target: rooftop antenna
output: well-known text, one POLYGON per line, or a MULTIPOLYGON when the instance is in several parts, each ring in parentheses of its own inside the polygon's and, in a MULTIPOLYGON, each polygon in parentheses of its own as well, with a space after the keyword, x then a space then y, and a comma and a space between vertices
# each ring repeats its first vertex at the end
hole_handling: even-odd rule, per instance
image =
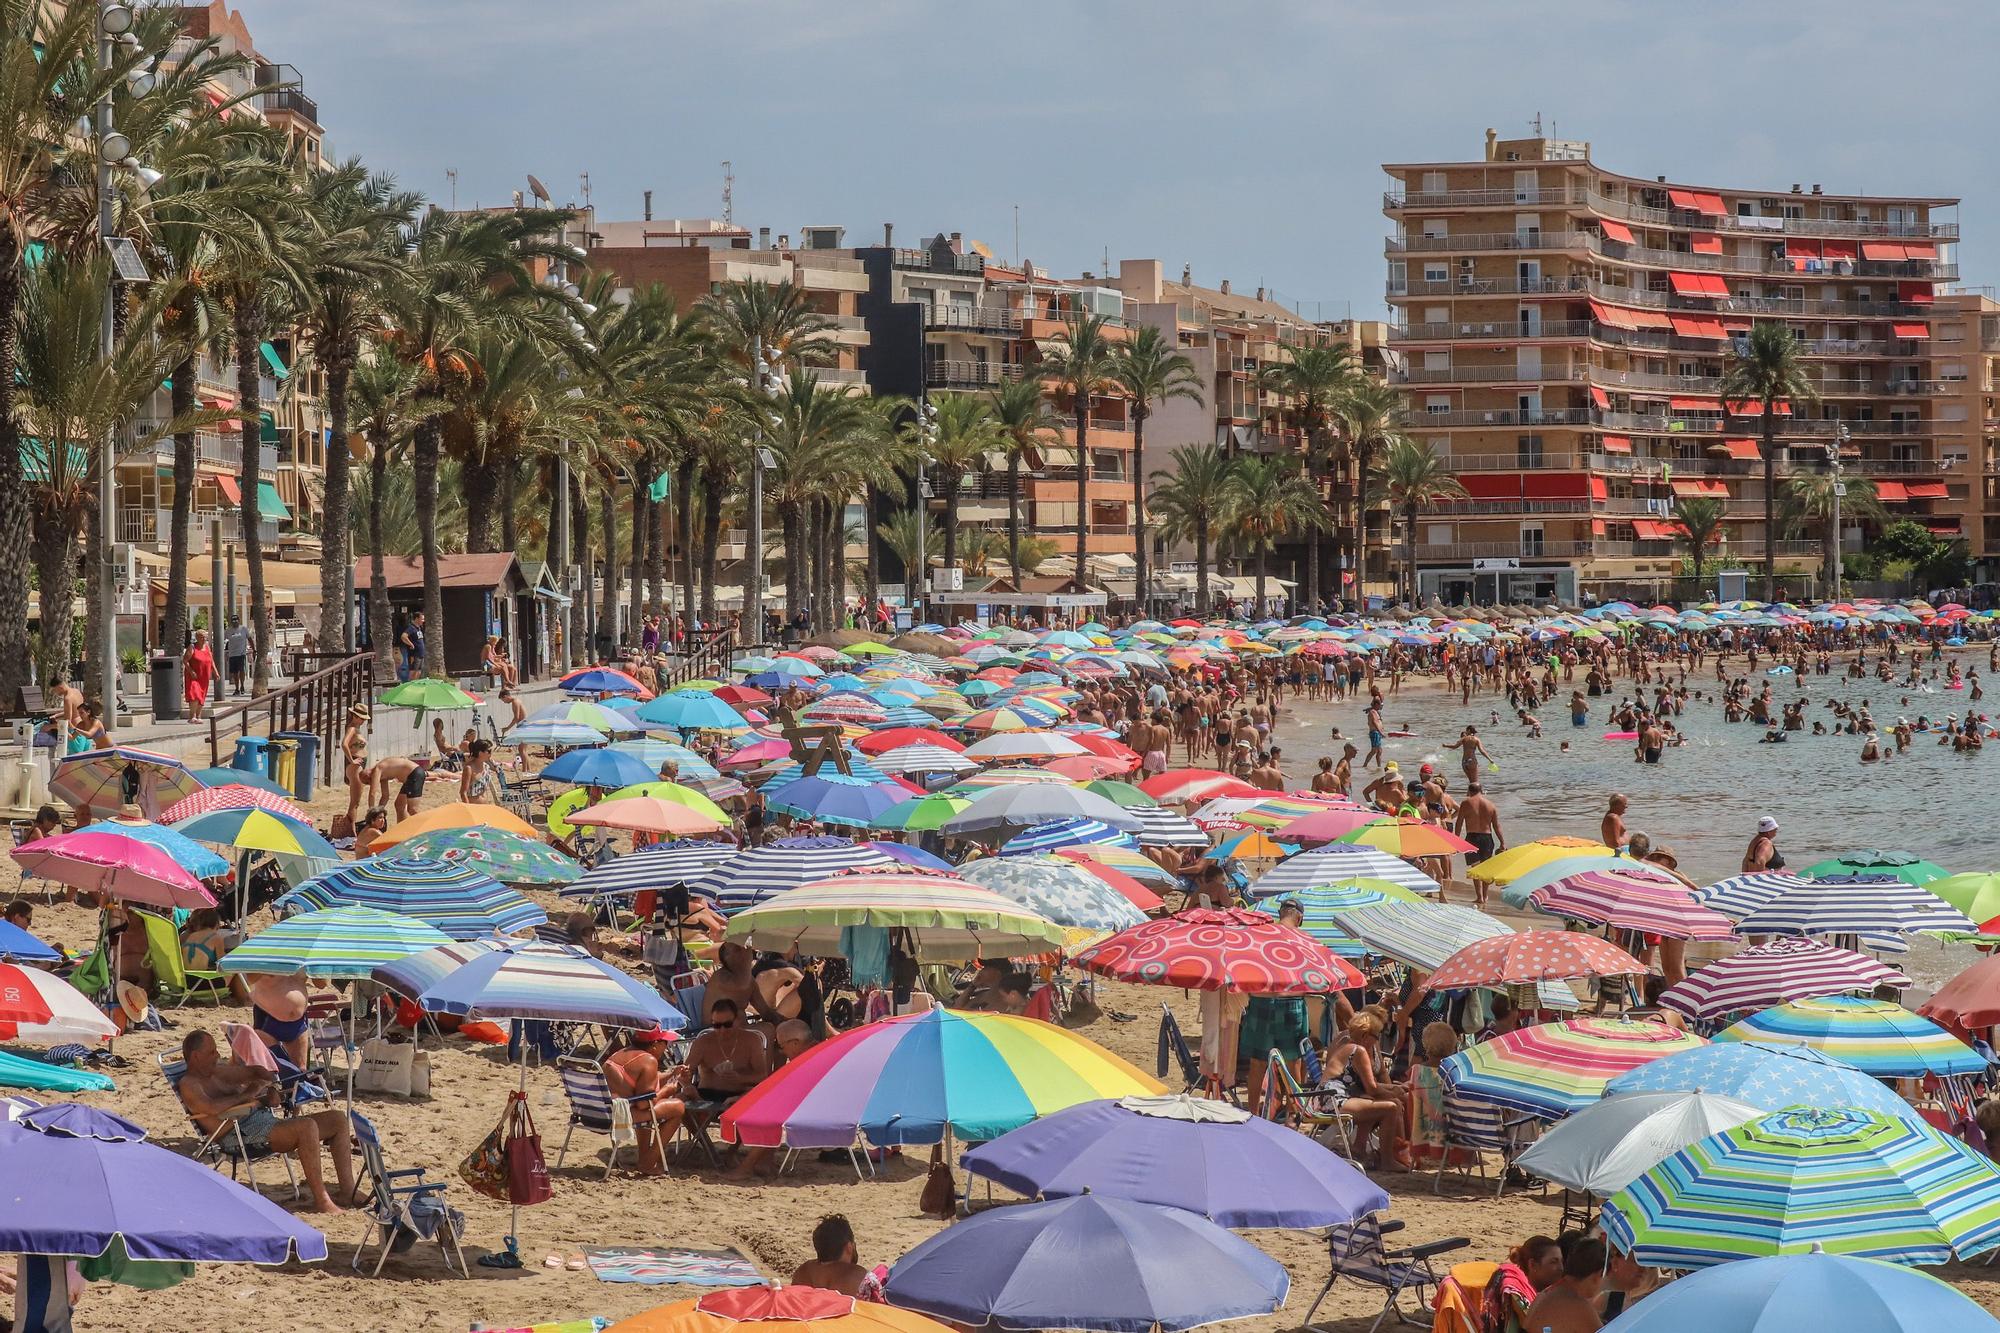
POLYGON ((722 207, 722 220, 727 224, 733 223, 733 176, 732 161, 724 160, 721 164, 723 172, 722 207))
POLYGON ((1013 207, 1013 230, 1014 234, 1013 247, 1013 261, 1016 268, 1020 266, 1020 209, 1017 202, 1013 207))
POLYGON ((446 168, 445 173, 449 183, 451 206, 453 212, 457 212, 456 188, 459 174, 457 168, 446 168))
POLYGON ((1541 113, 1537 111, 1531 121, 1530 126, 1531 130, 1535 137, 1540 138, 1543 134, 1541 113))
POLYGON ((589 171, 585 170, 579 173, 580 185, 583 206, 586 210, 591 207, 591 188, 589 171))
POLYGON ((527 176, 527 182, 531 195, 540 203, 546 205, 551 202, 551 198, 544 184, 530 172, 527 176))

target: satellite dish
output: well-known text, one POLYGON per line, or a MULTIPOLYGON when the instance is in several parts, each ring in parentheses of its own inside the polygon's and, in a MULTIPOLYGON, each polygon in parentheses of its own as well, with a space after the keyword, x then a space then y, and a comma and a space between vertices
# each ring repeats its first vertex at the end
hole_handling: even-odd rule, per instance
POLYGON ((543 183, 531 173, 527 177, 527 182, 532 194, 536 199, 545 204, 551 202, 551 197, 543 183))

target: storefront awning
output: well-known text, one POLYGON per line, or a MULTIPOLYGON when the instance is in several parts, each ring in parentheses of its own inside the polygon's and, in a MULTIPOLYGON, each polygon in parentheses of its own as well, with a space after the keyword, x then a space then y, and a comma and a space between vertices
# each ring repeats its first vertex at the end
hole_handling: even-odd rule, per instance
POLYGON ((1635 244, 1635 238, 1629 227, 1623 223, 1611 220, 1603 220, 1600 224, 1605 239, 1629 245, 1635 244))

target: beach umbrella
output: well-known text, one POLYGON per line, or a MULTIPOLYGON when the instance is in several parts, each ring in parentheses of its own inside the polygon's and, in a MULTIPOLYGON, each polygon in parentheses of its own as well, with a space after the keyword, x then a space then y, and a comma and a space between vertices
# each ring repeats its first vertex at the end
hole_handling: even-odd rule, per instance
POLYGON ((1611 1197, 1675 1152, 1697 1141, 1767 1114, 1761 1106, 1700 1091, 1673 1090, 1612 1095, 1582 1109, 1549 1128, 1515 1160, 1520 1170, 1570 1189, 1602 1197, 1611 1197))
POLYGON ((1081 968, 1122 981, 1190 989, 1272 995, 1324 994, 1364 984, 1360 973, 1313 938, 1262 913, 1237 909, 1193 909, 1124 930, 1085 949, 1072 960, 1081 968))
POLYGON ((478 941, 450 943, 376 967, 373 978, 415 1001, 427 1012, 446 1013, 473 1020, 538 1020, 599 1024, 607 1027, 680 1029, 688 1019, 653 989, 576 947, 525 942, 478 941))
POLYGON ((1469 878, 1494 883, 1504 883, 1523 873, 1555 860, 1584 855, 1601 855, 1608 858, 1616 855, 1614 849, 1594 840, 1565 836, 1555 836, 1512 846, 1468 869, 1469 878))
POLYGON ((1449 856, 1475 850, 1472 844, 1447 830, 1414 818, 1400 817, 1383 819, 1365 824, 1342 837, 1339 841, 1346 844, 1372 847, 1398 857, 1409 859, 1449 856))
MULTIPOLYGON (((712 778, 720 775, 717 766, 692 749, 673 741, 654 737, 638 737, 616 741, 605 747, 605 752, 628 754, 637 758, 648 767, 648 780, 658 775, 663 765, 670 762, 676 765, 682 782, 695 778, 712 778)), ((789 751, 780 741, 780 756, 789 751)))
POLYGON ((1986 1071, 1987 1059, 1934 1023, 1890 1002, 1840 995, 1782 1003, 1743 1019, 1715 1036, 1718 1042, 1752 1041, 1776 1045, 1795 1043, 1809 1046, 1875 1077, 1886 1078, 1964 1075, 1986 1071))
POLYGON ((663 1306, 612 1324, 604 1333, 951 1333, 946 1327, 919 1314, 876 1302, 863 1302, 834 1291, 806 1286, 775 1287, 760 1285, 716 1291, 663 1306))
POLYGON ((939 829, 947 835, 961 837, 980 836, 984 841, 1003 842, 1020 830, 1061 819, 1088 818, 1125 832, 1136 832, 1139 822, 1135 815, 1101 796, 1067 784, 1039 783, 990 789, 975 797, 968 808, 946 820, 939 829))
MULTIPOLYGON (((546 722, 582 725, 603 735, 630 735, 643 732, 646 725, 621 709, 586 699, 566 699, 536 710, 524 719, 524 724, 546 722)), ((631 704, 635 712, 638 705, 631 704)))
POLYGON ((1707 1044, 1703 1038, 1659 1022, 1582 1017, 1559 1022, 1523 1027, 1462 1050, 1442 1061, 1438 1069, 1447 1087, 1457 1095, 1549 1120, 1558 1120, 1601 1099, 1609 1080, 1659 1058, 1707 1044))
POLYGON ((163 810, 200 789, 202 782, 175 756, 129 746, 112 746, 61 757, 56 763, 48 784, 49 791, 76 809, 99 815, 113 815, 129 804, 136 804, 148 818, 158 818, 163 810))
POLYGON ((559 689, 576 694, 633 694, 644 697, 649 693, 638 680, 624 671, 601 666, 579 668, 557 681, 559 689))
POLYGON ((1003 842, 999 848, 1001 855, 1037 855, 1063 848, 1090 845, 1104 845, 1134 849, 1140 844, 1134 835, 1090 818, 1066 818, 1052 820, 1033 826, 1003 842))
POLYGON ((1389 881, 1361 879, 1341 884, 1316 886, 1279 897, 1265 898, 1256 903, 1257 910, 1276 917, 1287 903, 1298 903, 1304 918, 1298 928, 1343 958, 1358 959, 1369 954, 1372 948, 1347 931, 1337 914, 1360 907, 1392 903, 1402 903, 1426 906, 1425 899, 1389 881))
POLYGON ((63 956, 60 951, 42 941, 27 931, 6 921, 0 921, 0 962, 26 962, 35 964, 56 963, 61 961, 63 956))
POLYGON ((1135 850, 1106 844, 1088 844, 1055 848, 1052 854, 1078 862, 1087 868, 1100 867, 1130 878, 1149 888, 1173 889, 1179 882, 1176 875, 1135 850))
POLYGON ((643 797, 651 797, 677 804, 726 826, 730 821, 730 814, 704 794, 687 784, 654 778, 611 791, 605 798, 605 803, 643 797))
POLYGON ((119 1030, 96 1005, 66 981, 47 971, 0 961, 0 1041, 22 1041, 49 1044, 67 1042, 92 1043, 117 1037, 119 1030))
POLYGON ((978 765, 941 746, 915 741, 878 754, 874 758, 875 767, 887 774, 942 774, 957 775, 976 771, 978 765))
MULTIPOLYGON (((1871 957, 1805 937, 1779 937, 1706 964, 1659 995, 1659 1004, 1695 1019, 1708 1019, 1731 1013, 1758 1010, 1776 1004, 1886 985, 1900 988, 1910 986, 1910 978, 1871 957)), ((2000 1021, 2000 1008, 1995 1009, 1995 1021, 2000 1021)))
POLYGON ((1934 863, 1922 859, 1909 852, 1868 848, 1848 852, 1812 865, 1801 873, 1811 879, 1852 876, 1889 877, 1916 886, 1947 877, 1948 872, 1934 863))
POLYGON ((553 720, 545 721, 528 720, 512 727, 501 737, 501 744, 512 746, 589 747, 605 744, 606 736, 594 728, 579 723, 553 720))
POLYGON ((487 828, 439 829, 401 842, 397 847, 399 856, 424 860, 454 860, 470 862, 504 885, 556 886, 571 883, 582 873, 580 864, 538 839, 487 828))
POLYGON ((816 774, 798 777, 781 785, 764 789, 764 803, 771 812, 836 826, 872 828, 876 818, 908 799, 907 793, 897 787, 865 778, 823 769, 816 774))
POLYGON ((956 868, 948 861, 921 848, 909 844, 882 840, 869 840, 861 844, 877 850, 903 866, 946 873, 956 873, 956 868))
POLYGON ((1827 935, 1906 935, 1916 933, 1974 932, 1977 928, 1965 915, 1922 888, 1896 876, 1829 877, 1803 881, 1804 887, 1782 890, 1767 903, 1738 921, 1738 930, 1744 934, 1827 935))
POLYGON ((866 754, 877 755, 908 745, 919 744, 934 746, 956 753, 965 750, 965 744, 943 732, 930 727, 902 727, 875 732, 856 741, 855 748, 866 754))
POLYGON ((1222 796, 1256 797, 1262 794, 1257 788, 1229 774, 1210 769, 1181 769, 1149 777, 1138 784, 1140 789, 1160 803, 1174 805, 1189 804, 1222 796))
POLYGON ((740 854, 741 848, 729 843, 684 839, 641 847, 630 854, 600 860, 576 880, 559 891, 563 898, 587 899, 621 896, 649 890, 661 891, 684 886, 740 854))
POLYGON ((1619 869, 1578 872, 1531 892, 1528 904, 1549 915, 1675 939, 1728 940, 1735 937, 1731 921, 1720 913, 1698 905, 1685 885, 1619 869))
POLYGON ((1072 862, 1047 854, 981 858, 956 869, 961 878, 1030 909, 1064 927, 1111 932, 1144 922, 1145 914, 1105 882, 1072 862))
POLYGON ((1683 1333, 1694 1328, 1706 1333, 1778 1333, 1782 1330, 1837 1330, 1842 1333, 2000 1333, 2000 1321, 1956 1288, 1923 1272, 1880 1260, 1828 1254, 1816 1245, 1806 1253, 1753 1258, 1712 1266, 1687 1274, 1652 1292, 1604 1327, 1608 1333, 1683 1333))
POLYGON ((1154 807, 1160 803, 1136 786, 1128 782, 1101 778, 1084 783, 1085 789, 1105 797, 1124 808, 1131 809, 1154 807))
POLYGON ((194 840, 250 851, 261 851, 326 860, 338 860, 340 853, 307 823, 300 823, 254 806, 215 810, 183 820, 174 831, 194 840))
POLYGON ((368 979, 380 965, 451 942, 449 936, 419 920, 357 905, 298 913, 254 935, 223 956, 217 967, 226 974, 289 976, 300 973, 317 978, 368 979))
POLYGON ((995 733, 968 746, 964 752, 968 759, 985 762, 1031 759, 1051 759, 1086 755, 1090 752, 1074 739, 1051 731, 995 733))
POLYGON ((389 687, 378 697, 378 704, 385 706, 439 712, 475 707, 481 702, 451 681, 426 677, 419 677, 389 687))
POLYGON ((479 827, 496 829, 529 838, 538 837, 537 831, 524 820, 498 805, 483 803, 451 802, 400 820, 374 842, 377 852, 414 836, 440 829, 479 827))
POLYGON ((1655 1061, 1612 1080, 1606 1090, 1608 1096, 1640 1091, 1701 1090, 1755 1104, 1770 1112, 1794 1105, 1857 1107, 1886 1114, 1917 1118, 1916 1110, 1881 1082, 1812 1047, 1751 1042, 1717 1042, 1655 1061))
POLYGON ((1528 930, 1496 936, 1469 944, 1444 960, 1424 982, 1429 989, 1499 988, 1545 981, 1567 981, 1593 977, 1645 975, 1646 965, 1604 939, 1586 933, 1555 930, 1528 930))
MULTIPOLYGON (((1247 828, 1225 835, 1214 846, 1210 854, 1216 860, 1263 861, 1274 863, 1298 852, 1301 848, 1296 844, 1277 841, 1271 834, 1260 828, 1247 828)), ((1218 821, 1211 821, 1207 827, 1213 831, 1220 831, 1224 826, 1218 821)))
POLYGON ((963 1327, 1014 1330, 1060 1328, 1142 1333, 1189 1329, 1230 1319, 1269 1315, 1283 1306, 1291 1283, 1286 1268, 1249 1242, 1190 1212, 1092 1194, 992 1210, 973 1216, 922 1242, 893 1266, 884 1289, 889 1301, 963 1327))
POLYGON ((1616 870, 1668 884, 1680 885, 1691 890, 1693 886, 1663 866, 1634 858, 1621 853, 1610 856, 1585 854, 1546 862, 1507 881, 1500 896, 1508 906, 1527 908, 1529 896, 1536 890, 1550 885, 1576 874, 1593 871, 1616 870))
POLYGON ((175 826, 195 816, 228 809, 256 808, 310 827, 313 818, 287 795, 246 784, 229 783, 203 788, 176 802, 163 811, 160 822, 175 826))
POLYGON ((948 819, 968 808, 972 802, 969 797, 954 795, 947 792, 904 801, 881 812, 871 824, 872 828, 885 830, 894 829, 923 832, 936 830, 948 819))
POLYGON ((1603 1205, 1602 1222, 1609 1241, 1644 1266, 1686 1269, 1775 1254, 1807 1252, 1815 1244, 1828 1251, 1918 1265, 1943 1263, 2000 1247, 2000 1167, 1971 1148, 1922 1122, 1849 1107, 1792 1106, 1699 1141, 1665 1159, 1603 1205))
POLYGON ((1738 921, 1765 906, 1786 892, 1809 890, 1811 882, 1792 874, 1780 872, 1758 872, 1729 877, 1695 890, 1696 901, 1738 921))
POLYGON ((211 767, 191 771, 192 775, 204 790, 227 786, 245 786, 289 799, 293 797, 293 792, 266 776, 252 772, 231 767, 211 767))
POLYGON ((957 781, 947 790, 973 798, 990 788, 1023 785, 1045 785, 1070 786, 1074 780, 1045 767, 1010 766, 982 770, 957 781))
POLYGON ((17 846, 9 853, 21 867, 23 877, 46 879, 82 890, 140 904, 172 908, 214 907, 216 901, 196 876, 161 848, 131 839, 111 830, 110 824, 95 824, 17 846))
POLYGON ((1277 836, 1294 843, 1326 843, 1338 841, 1369 825, 1390 818, 1380 811, 1354 807, 1321 809, 1292 820, 1280 826, 1276 831, 1277 836))
POLYGON ((707 730, 729 732, 747 731, 750 727, 742 714, 709 692, 682 689, 661 695, 641 706, 634 715, 639 720, 651 725, 687 731, 707 730))
POLYGON ((807 883, 732 915, 726 937, 762 951, 786 952, 794 948, 808 956, 847 957, 852 931, 863 927, 902 932, 908 954, 924 961, 961 961, 976 957, 1013 957, 1051 952, 1062 944, 1062 928, 1037 912, 952 875, 915 871, 886 858, 889 869, 850 871, 807 883))
POLYGON ((363 907, 417 920, 453 939, 468 940, 515 932, 547 922, 544 910, 466 859, 422 858, 400 851, 340 865, 298 885, 272 903, 278 913, 322 910, 344 906, 363 907))
POLYGON ((850 869, 894 869, 895 861, 878 850, 843 837, 824 835, 776 839, 759 848, 743 849, 702 876, 686 882, 690 892, 715 902, 726 912, 736 912, 798 888, 802 884, 821 880, 850 869))
POLYGON ((1070 1197, 1085 1194, 1182 1209, 1224 1227, 1310 1229, 1345 1226, 1389 1206, 1388 1194, 1345 1160, 1307 1136, 1229 1104, 1182 1094, 1091 1101, 1048 1115, 966 1153, 965 1170, 1032 1198, 1070 1197))
POLYGON ((608 748, 586 748, 572 750, 556 758, 542 769, 540 776, 549 780, 610 790, 652 780, 657 775, 658 766, 648 764, 635 755, 608 748))
POLYGON ((150 846, 164 852, 187 871, 202 879, 216 878, 230 873, 229 862, 189 836, 165 825, 138 819, 114 818, 87 825, 85 829, 107 833, 150 846))
POLYGON ((1064 1028, 1019 1016, 937 1009, 854 1028, 816 1045, 758 1085, 723 1114, 720 1131, 724 1140, 754 1146, 808 1149, 847 1148, 863 1137, 879 1146, 940 1143, 948 1134, 972 1143, 990 1140, 1037 1118, 1086 1101, 1165 1092, 1161 1084, 1106 1049, 1064 1028))
POLYGON ((646 833, 669 837, 695 836, 712 833, 728 827, 732 823, 725 812, 718 817, 690 808, 686 803, 655 796, 609 798, 595 805, 582 805, 563 813, 563 818, 572 825, 646 833))
POLYGON ((1938 1023, 1954 1029, 1970 1032, 2000 1024, 2000 955, 1989 955, 1963 969, 1919 1007, 1920 1014, 1938 1023))
POLYGON ((1440 892, 1439 883, 1405 860, 1374 848, 1345 843, 1333 843, 1286 858, 1250 884, 1249 895, 1258 899, 1292 892, 1322 884, 1343 882, 1357 878, 1375 878, 1391 881, 1426 896, 1440 892))
POLYGON ((1141 826, 1133 835, 1140 847, 1185 847, 1206 848, 1211 844, 1208 833, 1184 816, 1165 807, 1129 807, 1130 814, 1139 821, 1141 826))
POLYGON ((1922 886, 1976 923, 1982 933, 2000 933, 2000 874, 1976 872, 1960 874, 1929 880, 1922 886))

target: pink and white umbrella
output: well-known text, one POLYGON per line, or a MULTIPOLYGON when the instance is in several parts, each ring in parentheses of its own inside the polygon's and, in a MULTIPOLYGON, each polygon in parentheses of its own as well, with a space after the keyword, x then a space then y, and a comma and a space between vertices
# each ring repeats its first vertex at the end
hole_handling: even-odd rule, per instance
POLYGON ((1678 939, 1727 940, 1733 937, 1732 922, 1720 913, 1697 903, 1688 888, 1645 874, 1609 869, 1577 872, 1533 891, 1527 899, 1531 906, 1555 916, 1678 939))
POLYGON ((163 849, 116 832, 111 825, 93 826, 20 845, 10 852, 26 877, 46 879, 80 889, 136 903, 175 908, 197 908, 217 905, 200 880, 163 849))
POLYGON ((0 1040, 48 1043, 106 1040, 117 1036, 117 1028, 93 1003, 66 981, 44 971, 12 964, 0 964, 0 1040))
POLYGON ((1706 1019, 1741 1011, 1758 1011, 1776 1005, 1854 991, 1872 991, 1877 985, 1910 986, 1910 978, 1876 959, 1807 937, 1780 937, 1707 965, 1661 993, 1658 1002, 1689 1017, 1706 1019))
POLYGON ((313 818, 294 802, 279 794, 246 784, 230 783, 215 787, 205 788, 172 804, 160 815, 160 822, 170 824, 219 810, 256 808, 311 826, 313 818))

